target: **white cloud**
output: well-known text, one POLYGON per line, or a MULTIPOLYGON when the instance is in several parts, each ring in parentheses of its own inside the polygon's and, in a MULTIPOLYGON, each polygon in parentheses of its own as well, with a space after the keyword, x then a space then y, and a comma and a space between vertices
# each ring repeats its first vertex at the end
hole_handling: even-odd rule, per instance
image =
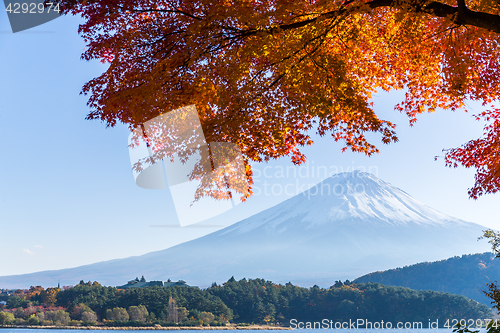
POLYGON ((29 255, 34 255, 35 253, 30 250, 26 248, 22 249, 23 252, 29 255))
POLYGON ((41 245, 34 245, 35 248, 38 248, 42 249, 45 248, 41 245))

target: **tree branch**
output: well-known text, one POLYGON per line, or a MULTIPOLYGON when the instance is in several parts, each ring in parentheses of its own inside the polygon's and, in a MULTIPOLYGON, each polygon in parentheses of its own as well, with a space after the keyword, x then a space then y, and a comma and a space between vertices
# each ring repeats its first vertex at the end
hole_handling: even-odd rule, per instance
POLYGON ((423 8, 422 11, 431 15, 439 17, 455 16, 454 23, 461 25, 467 25, 485 29, 498 33, 500 33, 500 16, 482 12, 477 12, 470 10, 465 7, 461 10, 464 12, 459 13, 461 7, 454 7, 437 2, 432 2, 423 8))
MULTIPOLYGON (((429 3, 423 6, 415 5, 413 9, 415 13, 422 12, 436 17, 451 18, 453 22, 459 25, 467 25, 485 29, 498 33, 500 33, 500 16, 493 14, 473 11, 466 8, 464 0, 458 0, 458 7, 454 7, 446 4, 435 1, 429 3)), ((343 8, 333 11, 325 13, 317 17, 311 19, 266 29, 268 33, 272 33, 278 30, 288 30, 302 27, 322 19, 334 18, 349 12, 356 12, 357 10, 352 8, 343 8)), ((386 7, 399 8, 397 1, 389 0, 373 0, 357 7, 361 12, 367 5, 369 9, 373 9, 381 7, 386 7)))

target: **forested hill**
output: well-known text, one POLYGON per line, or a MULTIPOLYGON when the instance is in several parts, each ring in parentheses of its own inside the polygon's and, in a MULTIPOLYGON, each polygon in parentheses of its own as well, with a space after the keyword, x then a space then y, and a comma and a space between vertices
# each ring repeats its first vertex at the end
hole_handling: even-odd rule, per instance
POLYGON ((491 306, 491 301, 481 290, 485 290, 487 282, 498 280, 500 281, 500 259, 495 259, 492 253, 487 252, 480 254, 457 256, 445 260, 433 262, 424 262, 413 265, 380 272, 376 272, 365 275, 355 280, 360 283, 375 282, 386 285, 407 287, 416 290, 432 290, 462 295, 487 305, 491 306))
POLYGON ((279 323, 287 326, 293 318, 299 321, 321 321, 325 319, 337 322, 362 319, 374 322, 392 322, 394 326, 398 322, 421 322, 426 326, 429 319, 433 321, 439 320, 440 325, 444 325, 447 319, 465 318, 484 319, 493 317, 491 311, 487 306, 461 296, 431 291, 417 291, 400 287, 389 287, 375 283, 362 284, 345 282, 338 282, 327 290, 316 286, 309 288, 295 286, 290 283, 283 285, 260 279, 244 279, 237 281, 232 278, 221 285, 213 284, 211 288, 203 289, 192 287, 153 287, 122 289, 101 286, 97 283, 80 284, 65 290, 50 288, 46 291, 33 288, 31 293, 9 298, 7 308, 3 310, 4 323, 0 311, 0 324, 9 322, 19 324, 47 324, 47 317, 54 322, 72 319, 75 324, 92 321, 107 325, 132 325, 151 326, 157 324, 164 326, 180 325, 191 326, 200 324, 223 325, 229 320, 239 323, 279 323), (137 312, 143 313, 138 317, 137 312))
POLYGON ((427 322, 429 318, 436 319, 442 324, 449 318, 461 317, 468 318, 491 318, 491 310, 486 306, 461 296, 431 291, 415 291, 408 288, 386 286, 376 283, 354 283, 344 284, 340 282, 328 289, 323 289, 316 286, 309 288, 296 287, 289 283, 285 285, 278 285, 260 279, 235 281, 233 278, 222 286, 209 289, 210 293, 219 297, 233 312, 238 321, 249 322, 254 321, 258 318, 263 318, 268 313, 272 313, 281 322, 288 322, 293 318, 304 321, 320 321, 326 318, 338 322, 362 318, 369 321, 379 321, 392 322, 394 326, 398 321, 427 322))

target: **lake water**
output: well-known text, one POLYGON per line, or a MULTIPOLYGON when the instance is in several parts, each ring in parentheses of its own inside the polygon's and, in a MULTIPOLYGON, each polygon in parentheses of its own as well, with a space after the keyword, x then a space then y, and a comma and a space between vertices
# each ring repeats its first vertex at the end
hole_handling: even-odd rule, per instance
MULTIPOLYGON (((302 333, 382 333, 394 333, 395 331, 403 333, 410 333, 414 332, 419 333, 452 333, 452 329, 295 329, 295 331, 302 333)), ((139 330, 141 331, 133 330, 78 330, 56 329, 26 329, 18 328, 20 329, 8 328, 0 328, 0 333, 73 333, 77 332, 88 333, 95 333, 114 332, 118 333, 123 332, 132 332, 136 333, 143 332, 153 332, 158 333, 163 331, 161 330, 139 330)), ((207 330, 204 332, 216 333, 228 333, 237 331, 251 333, 272 333, 285 332, 287 331, 271 330, 207 330)), ((181 333, 200 333, 205 331, 203 330, 172 330, 181 333)), ((479 333, 485 333, 486 329, 481 329, 479 333)))

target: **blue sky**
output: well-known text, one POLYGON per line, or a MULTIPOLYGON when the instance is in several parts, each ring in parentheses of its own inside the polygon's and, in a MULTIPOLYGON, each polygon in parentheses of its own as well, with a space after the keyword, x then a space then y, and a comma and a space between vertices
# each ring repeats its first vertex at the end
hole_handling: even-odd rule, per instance
MULTIPOLYGON (((104 260, 126 257, 163 249, 216 230, 212 228, 173 228, 177 221, 171 196, 167 190, 145 190, 136 186, 132 174, 127 145, 128 130, 124 125, 106 129, 103 123, 83 119, 89 111, 85 96, 79 95, 82 85, 103 71, 106 67, 98 62, 87 62, 79 59, 85 45, 77 33, 79 18, 63 17, 26 31, 12 34, 5 11, 0 11, 0 123, 2 135, 0 173, 0 275, 7 275, 78 266, 104 260)), ((368 170, 384 180, 402 189, 420 201, 444 213, 489 227, 500 229, 500 195, 490 195, 475 201, 468 199, 467 190, 473 183, 473 170, 445 168, 442 160, 434 161, 434 156, 442 154, 441 149, 455 147, 482 134, 482 124, 473 120, 471 113, 441 111, 421 116, 414 127, 410 128, 406 117, 392 109, 403 96, 398 92, 378 94, 374 100, 380 116, 397 123, 400 142, 381 147, 381 154, 370 158, 357 154, 340 152, 342 145, 327 137, 315 138, 316 144, 305 149, 309 164, 302 167, 304 177, 275 177, 276 172, 291 165, 289 158, 257 166, 256 189, 260 194, 220 216, 218 224, 227 225, 272 206, 287 198, 286 194, 279 195, 279 189, 293 183, 289 189, 305 189, 322 179, 311 172, 324 165, 328 170, 351 171, 355 168, 368 170)), ((474 111, 479 112, 482 108, 473 104, 474 111)))

